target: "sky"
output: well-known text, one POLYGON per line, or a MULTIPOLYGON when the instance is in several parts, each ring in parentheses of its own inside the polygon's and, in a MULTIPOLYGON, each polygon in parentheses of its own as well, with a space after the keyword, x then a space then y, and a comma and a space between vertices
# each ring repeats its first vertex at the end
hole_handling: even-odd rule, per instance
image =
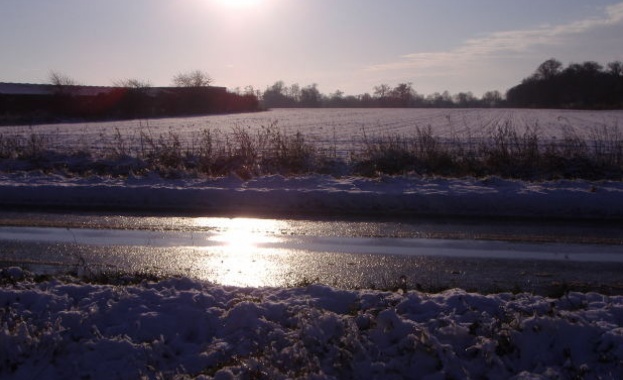
POLYGON ((469 91, 478 96, 489 90, 506 91, 534 72, 538 65, 549 58, 555 58, 566 64, 591 60, 603 64, 623 58, 623 1, 590 0, 277 0, 0 0, 0 82, 47 83, 52 71, 65 75, 84 85, 110 85, 129 78, 147 81, 155 86, 169 86, 175 75, 196 70, 207 72, 217 85, 231 88, 251 86, 263 90, 277 81, 304 86, 316 83, 321 93, 330 94, 338 90, 351 95, 372 93, 376 85, 408 83, 420 94, 469 91))

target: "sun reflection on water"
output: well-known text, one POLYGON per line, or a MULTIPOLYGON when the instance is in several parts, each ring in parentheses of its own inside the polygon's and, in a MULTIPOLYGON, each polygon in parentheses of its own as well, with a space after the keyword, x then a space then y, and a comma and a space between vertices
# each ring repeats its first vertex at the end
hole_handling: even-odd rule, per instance
POLYGON ((271 286, 277 282, 276 276, 286 270, 275 255, 280 255, 270 248, 270 243, 277 243, 281 240, 279 235, 285 222, 271 219, 237 218, 228 219, 222 218, 197 218, 194 224, 198 227, 207 228, 213 233, 207 241, 213 243, 201 248, 202 258, 197 262, 198 266, 197 270, 206 277, 222 285, 243 286, 271 286))

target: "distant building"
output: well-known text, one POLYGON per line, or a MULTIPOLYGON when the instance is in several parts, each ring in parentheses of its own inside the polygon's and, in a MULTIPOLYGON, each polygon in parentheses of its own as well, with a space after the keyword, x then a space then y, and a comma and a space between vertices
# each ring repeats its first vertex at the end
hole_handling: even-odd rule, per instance
POLYGON ((225 87, 208 86, 204 87, 151 87, 139 88, 71 85, 63 86, 47 84, 6 83, 0 82, 0 123, 24 123, 51 122, 72 119, 119 119, 176 116, 255 111, 259 108, 256 96, 229 93, 225 87))

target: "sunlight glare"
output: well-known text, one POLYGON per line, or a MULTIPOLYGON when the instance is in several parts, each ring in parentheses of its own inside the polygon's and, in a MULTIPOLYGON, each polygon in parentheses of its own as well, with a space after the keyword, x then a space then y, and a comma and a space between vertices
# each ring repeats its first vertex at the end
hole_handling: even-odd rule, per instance
POLYGON ((195 225, 199 227, 213 229, 217 233, 211 240, 220 244, 224 245, 233 250, 247 250, 256 248, 260 245, 279 241, 277 236, 280 232, 283 222, 279 220, 247 218, 234 218, 230 219, 224 218, 196 218, 195 225))
POLYGON ((261 0, 217 0, 217 2, 221 5, 228 7, 235 8, 245 8, 252 7, 256 6, 260 4, 261 0))
POLYGON ((265 219, 239 218, 228 219, 224 218, 198 218, 194 221, 196 226, 214 231, 214 236, 209 239, 218 245, 201 248, 204 254, 199 264, 199 271, 209 271, 213 279, 222 285, 243 286, 268 286, 276 282, 273 278, 275 274, 281 272, 285 268, 276 267, 273 261, 267 259, 273 254, 271 249, 262 246, 280 241, 278 235, 283 227, 283 221, 265 219))

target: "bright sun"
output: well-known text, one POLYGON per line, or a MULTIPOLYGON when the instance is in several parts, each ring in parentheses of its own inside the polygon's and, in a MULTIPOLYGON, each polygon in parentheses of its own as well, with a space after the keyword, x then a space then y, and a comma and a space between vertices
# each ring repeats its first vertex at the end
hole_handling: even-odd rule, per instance
POLYGON ((244 8, 254 6, 260 3, 262 1, 260 0, 217 0, 220 4, 234 8, 244 8))

